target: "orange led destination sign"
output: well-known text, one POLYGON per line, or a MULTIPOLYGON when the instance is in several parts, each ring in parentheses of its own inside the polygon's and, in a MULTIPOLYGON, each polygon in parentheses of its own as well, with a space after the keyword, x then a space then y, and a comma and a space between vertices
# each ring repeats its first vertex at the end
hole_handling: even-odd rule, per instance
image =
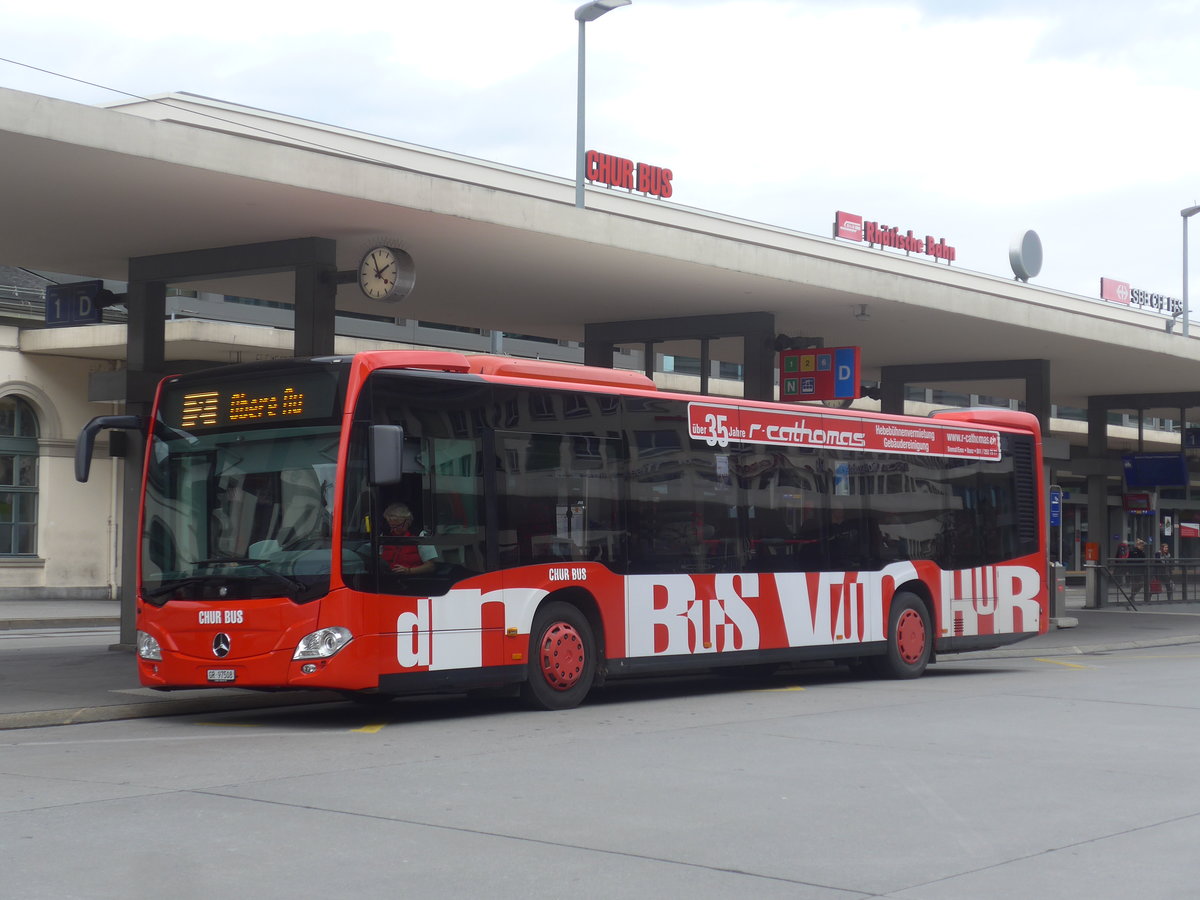
POLYGON ((291 371, 273 376, 258 374, 251 383, 241 378, 219 378, 187 377, 166 383, 160 405, 162 421, 173 427, 186 430, 219 429, 325 419, 334 415, 338 406, 336 378, 329 370, 299 372, 291 371))
POLYGON ((221 391, 200 391, 183 395, 180 426, 186 428, 221 424, 220 419, 224 418, 226 423, 242 423, 291 416, 303 416, 305 412, 304 393, 289 386, 278 393, 252 394, 246 391, 238 391, 227 394, 221 391))

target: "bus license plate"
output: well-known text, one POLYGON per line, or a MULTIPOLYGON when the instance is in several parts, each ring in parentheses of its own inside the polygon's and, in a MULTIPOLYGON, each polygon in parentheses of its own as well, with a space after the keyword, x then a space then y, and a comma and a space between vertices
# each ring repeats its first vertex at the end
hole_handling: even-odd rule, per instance
POLYGON ((209 669, 207 673, 207 678, 209 682, 227 683, 235 681, 235 670, 231 669, 209 669))

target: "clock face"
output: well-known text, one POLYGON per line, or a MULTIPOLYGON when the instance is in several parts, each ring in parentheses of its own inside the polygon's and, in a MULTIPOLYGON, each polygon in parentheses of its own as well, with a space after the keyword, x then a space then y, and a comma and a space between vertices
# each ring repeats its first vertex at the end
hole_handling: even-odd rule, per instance
POLYGON ((364 294, 371 299, 380 300, 387 298, 397 290, 399 275, 399 261, 395 252, 389 247, 377 247, 367 252, 360 265, 359 274, 359 285, 364 294))

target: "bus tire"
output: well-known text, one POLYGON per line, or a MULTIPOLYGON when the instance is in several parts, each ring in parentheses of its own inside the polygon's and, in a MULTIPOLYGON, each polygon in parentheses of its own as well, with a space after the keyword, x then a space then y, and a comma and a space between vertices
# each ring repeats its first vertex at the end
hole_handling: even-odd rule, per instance
POLYGON ((576 607, 562 601, 552 601, 541 607, 535 616, 531 631, 527 680, 522 684, 521 697, 526 704, 536 709, 557 710, 573 708, 581 703, 591 688, 597 668, 596 643, 590 626, 584 614, 576 607))
POLYGON ((874 658, 874 669, 878 675, 895 679, 907 679, 919 677, 924 673, 932 654, 933 637, 929 613, 921 599, 913 593, 902 591, 893 596, 890 610, 886 654, 874 658))

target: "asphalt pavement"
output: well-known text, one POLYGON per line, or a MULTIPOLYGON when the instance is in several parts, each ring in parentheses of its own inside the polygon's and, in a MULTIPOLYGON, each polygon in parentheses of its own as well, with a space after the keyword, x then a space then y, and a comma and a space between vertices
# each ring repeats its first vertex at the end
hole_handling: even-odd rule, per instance
MULTIPOLYGON (((341 696, 325 692, 288 692, 270 693, 224 689, 160 692, 139 685, 131 651, 116 648, 119 635, 119 604, 115 601, 35 601, 0 601, 0 729, 26 728, 147 717, 203 713, 342 700, 341 696)), ((1083 609, 1082 591, 1070 591, 1066 612, 1047 633, 1001 649, 964 654, 957 658, 1065 657, 1112 651, 1200 643, 1200 603, 1144 604, 1136 611, 1123 607, 1083 609)))

